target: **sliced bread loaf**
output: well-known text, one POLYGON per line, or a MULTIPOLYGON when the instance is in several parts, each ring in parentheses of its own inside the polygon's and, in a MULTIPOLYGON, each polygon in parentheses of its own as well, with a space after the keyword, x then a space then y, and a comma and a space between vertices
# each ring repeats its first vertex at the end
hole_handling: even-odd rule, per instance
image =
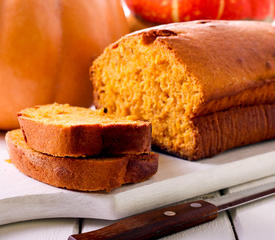
POLYGON ((94 103, 97 108, 106 108, 108 112, 120 116, 131 115, 133 118, 152 122, 152 139, 153 145, 179 156, 193 160, 211 156, 231 148, 275 137, 275 118, 273 114, 275 107, 275 27, 268 23, 248 21, 218 21, 204 20, 191 22, 163 25, 147 29, 127 35, 105 49, 104 53, 94 61, 90 71, 94 94, 94 103))
POLYGON ((135 183, 143 181, 149 178, 156 173, 158 166, 158 155, 153 153, 134 155, 124 155, 119 157, 99 158, 84 158, 56 157, 37 152, 28 147, 25 141, 21 129, 11 131, 6 134, 6 141, 10 157, 13 164, 23 173, 37 180, 58 187, 83 191, 97 191, 102 190, 109 191, 122 185, 128 183, 135 183))
POLYGON ((18 120, 28 146, 37 151, 55 156, 71 156, 75 157, 82 156, 109 155, 132 154, 149 153, 151 148, 151 123, 142 121, 134 121, 119 117, 114 117, 101 111, 78 107, 74 107, 67 104, 58 104, 54 104, 37 106, 25 109, 18 113, 18 120))

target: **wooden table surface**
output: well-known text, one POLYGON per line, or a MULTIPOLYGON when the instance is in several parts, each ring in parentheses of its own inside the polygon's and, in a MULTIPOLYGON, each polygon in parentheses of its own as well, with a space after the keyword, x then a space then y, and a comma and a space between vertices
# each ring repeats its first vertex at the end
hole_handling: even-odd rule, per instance
MULTIPOLYGON (((161 239, 172 240, 177 240, 181 239, 190 240, 202 239, 207 240, 234 240, 258 240, 275 239, 275 197, 270 197, 245 206, 239 207, 238 209, 228 212, 222 213, 216 220, 182 232, 171 235, 161 239)), ((42 220, 36 220, 10 224, 0 226, 0 239, 7 240, 57 240, 66 239, 69 235, 81 232, 85 232, 98 229, 114 222, 114 221, 99 220, 93 219, 46 219, 42 220)), ((275 176, 271 176, 263 179, 244 184, 219 192, 213 193, 214 195, 225 194, 267 182, 275 181, 275 176)))

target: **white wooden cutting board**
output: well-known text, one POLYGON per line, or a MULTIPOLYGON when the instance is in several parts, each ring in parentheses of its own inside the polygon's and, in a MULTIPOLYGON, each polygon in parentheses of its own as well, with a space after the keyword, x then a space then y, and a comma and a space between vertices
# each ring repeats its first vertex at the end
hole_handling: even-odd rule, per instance
POLYGON ((167 204, 222 189, 252 180, 275 174, 275 140, 236 149, 223 153, 215 157, 195 162, 191 162, 166 155, 160 153, 159 172, 149 180, 145 182, 137 184, 124 186, 110 193, 88 193, 72 191, 57 188, 41 183, 22 174, 11 164, 7 162, 8 156, 4 140, 4 134, 0 134, 0 224, 4 224, 14 222, 32 219, 63 217, 73 217, 105 219, 113 220, 167 204))

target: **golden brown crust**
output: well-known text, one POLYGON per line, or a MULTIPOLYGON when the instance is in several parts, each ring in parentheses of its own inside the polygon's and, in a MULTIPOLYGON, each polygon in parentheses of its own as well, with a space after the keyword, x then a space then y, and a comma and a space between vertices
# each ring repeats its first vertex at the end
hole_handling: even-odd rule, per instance
POLYGON ((229 149, 239 146, 243 146, 265 140, 271 139, 275 137, 275 105, 257 105, 259 106, 242 107, 238 107, 227 110, 214 113, 204 116, 195 118, 192 120, 196 134, 196 147, 194 153, 191 155, 174 152, 164 146, 156 146, 161 149, 170 152, 171 154, 192 160, 196 160, 207 157, 210 157, 229 149))
POLYGON ((236 92, 236 94, 218 99, 214 99, 201 105, 191 117, 192 118, 197 116, 201 116, 218 111, 228 109, 235 106, 251 106, 259 104, 271 104, 275 102, 275 78, 263 81, 258 85, 260 86, 255 86, 240 92, 236 92))
POLYGON ((102 146, 101 129, 99 125, 94 124, 91 126, 78 126, 66 127, 58 125, 45 124, 34 120, 19 116, 18 120, 26 142, 33 149, 40 152, 50 154, 56 156, 81 156, 86 154, 91 156, 99 154, 102 150, 102 146))
POLYGON ((156 173, 158 166, 158 155, 154 153, 135 155, 125 155, 120 157, 100 158, 73 158, 55 157, 37 152, 29 148, 23 139, 23 136, 20 130, 14 130, 7 133, 6 137, 6 141, 12 163, 22 172, 27 175, 42 182, 58 187, 82 191, 97 191, 102 190, 109 191, 122 185, 128 183, 135 183, 143 181, 149 178, 156 173))
POLYGON ((195 159, 212 156, 216 154, 235 147, 259 142, 265 140, 275 138, 275 105, 257 105, 259 106, 243 107, 238 107, 197 118, 193 120, 193 122, 197 132, 197 148, 195 154, 191 157, 195 159))
POLYGON ((37 151, 55 156, 71 156, 75 157, 82 156, 109 155, 131 154, 146 153, 150 152, 151 148, 151 123, 145 122, 137 124, 134 120, 131 124, 116 123, 102 124, 101 122, 83 125, 83 124, 67 126, 56 124, 46 124, 35 119, 23 116, 25 115, 20 113, 18 115, 18 120, 26 141, 31 148, 37 151))

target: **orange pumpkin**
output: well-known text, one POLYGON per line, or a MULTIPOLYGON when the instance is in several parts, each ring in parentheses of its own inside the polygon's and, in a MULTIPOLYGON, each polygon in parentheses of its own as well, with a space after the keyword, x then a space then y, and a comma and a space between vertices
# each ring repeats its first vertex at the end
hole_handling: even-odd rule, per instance
POLYGON ((272 14, 271 12, 275 5, 275 0, 149 0, 124 0, 132 12, 146 20, 157 23, 164 23, 186 21, 200 19, 225 19, 229 20, 244 19, 254 19, 261 20, 269 17, 270 18, 272 14))
POLYGON ((83 106, 89 106, 92 101, 91 86, 88 75, 88 70, 92 60, 100 54, 105 46, 114 41, 124 34, 128 32, 128 26, 119 0, 0 0, 0 129, 8 129, 17 127, 16 113, 23 108, 37 104, 44 104, 53 102, 66 103, 83 106))

